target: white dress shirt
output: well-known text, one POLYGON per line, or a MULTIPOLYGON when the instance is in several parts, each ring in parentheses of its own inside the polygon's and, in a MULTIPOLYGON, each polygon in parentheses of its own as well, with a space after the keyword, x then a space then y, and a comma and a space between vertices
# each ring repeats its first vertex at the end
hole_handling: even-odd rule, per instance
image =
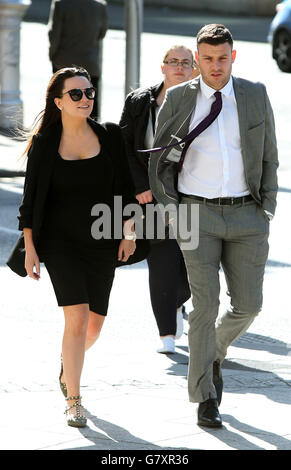
MULTIPOLYGON (((196 195, 210 199, 220 197, 240 197, 249 194, 245 178, 241 147, 237 107, 233 86, 232 76, 228 83, 220 91, 222 95, 222 109, 215 121, 192 142, 186 154, 183 166, 178 178, 178 189, 180 193, 196 195)), ((200 75, 200 89, 197 95, 197 102, 190 121, 189 131, 195 128, 210 112, 211 105, 215 100, 214 94, 216 90, 206 85, 200 75)))

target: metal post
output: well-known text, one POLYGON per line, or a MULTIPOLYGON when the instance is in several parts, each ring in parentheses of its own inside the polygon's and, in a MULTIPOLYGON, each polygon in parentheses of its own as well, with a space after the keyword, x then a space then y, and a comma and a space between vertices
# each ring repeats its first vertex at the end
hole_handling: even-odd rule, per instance
POLYGON ((20 29, 21 21, 27 8, 31 4, 30 0, 0 0, 0 127, 6 129, 14 128, 22 124, 23 117, 22 104, 20 97, 20 29))
POLYGON ((143 0, 125 0, 126 47, 126 67, 125 90, 125 96, 133 89, 139 87, 140 83, 140 60, 141 38, 143 19, 143 0))

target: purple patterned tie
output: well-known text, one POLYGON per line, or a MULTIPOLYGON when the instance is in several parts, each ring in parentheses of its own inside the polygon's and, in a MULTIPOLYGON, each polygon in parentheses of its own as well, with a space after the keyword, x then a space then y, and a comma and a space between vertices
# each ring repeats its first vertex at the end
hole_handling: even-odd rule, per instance
POLYGON ((216 99, 212 104, 210 112, 192 131, 179 141, 179 143, 171 144, 167 146, 150 149, 144 150, 138 150, 138 152, 155 152, 163 150, 174 147, 183 143, 185 143, 181 155, 179 163, 178 170, 180 172, 182 168, 186 153, 190 145, 195 138, 212 124, 219 114, 222 108, 222 100, 220 91, 215 91, 214 95, 216 99))

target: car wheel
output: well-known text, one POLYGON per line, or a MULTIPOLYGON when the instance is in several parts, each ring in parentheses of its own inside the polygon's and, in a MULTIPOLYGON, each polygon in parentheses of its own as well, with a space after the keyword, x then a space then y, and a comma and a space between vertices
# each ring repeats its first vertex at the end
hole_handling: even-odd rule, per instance
POLYGON ((289 32, 285 30, 280 30, 282 31, 277 32, 274 40, 274 57, 280 69, 285 72, 291 72, 291 36, 289 32))

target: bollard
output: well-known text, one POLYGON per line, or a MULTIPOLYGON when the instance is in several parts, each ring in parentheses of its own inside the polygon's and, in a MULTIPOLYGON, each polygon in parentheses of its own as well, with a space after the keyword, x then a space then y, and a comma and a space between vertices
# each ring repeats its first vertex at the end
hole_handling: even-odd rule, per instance
POLYGON ((140 85, 140 61, 141 41, 141 37, 143 18, 143 0, 125 0, 125 14, 126 36, 126 66, 125 89, 125 95, 140 85))
POLYGON ((23 109, 22 102, 20 98, 20 29, 21 21, 27 8, 31 4, 30 0, 0 0, 0 128, 7 129, 12 129, 23 124, 23 109))

